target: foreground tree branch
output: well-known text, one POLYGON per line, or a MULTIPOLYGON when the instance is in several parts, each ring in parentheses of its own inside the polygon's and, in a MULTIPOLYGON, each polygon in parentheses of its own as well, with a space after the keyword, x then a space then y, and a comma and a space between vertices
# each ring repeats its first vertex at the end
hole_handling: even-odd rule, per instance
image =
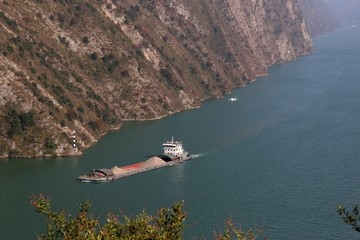
MULTIPOLYGON (((184 233, 184 223, 186 216, 183 210, 184 202, 178 202, 168 209, 164 208, 159 210, 157 216, 152 216, 143 211, 134 218, 130 218, 124 215, 120 221, 118 216, 114 214, 109 214, 104 225, 99 225, 99 220, 89 213, 91 206, 89 201, 80 204, 78 212, 75 218, 64 210, 57 212, 52 209, 50 203, 50 199, 40 195, 34 195, 31 199, 31 203, 39 213, 47 218, 47 232, 36 237, 40 240, 56 240, 60 239, 67 240, 133 240, 179 240, 183 239, 184 233)), ((261 230, 259 229, 254 231, 250 230, 245 233, 238 229, 231 220, 226 221, 224 233, 221 234, 215 233, 214 239, 219 240, 228 240, 232 239, 243 240, 256 240, 261 230)))
POLYGON ((337 211, 342 218, 344 222, 345 223, 351 225, 355 231, 360 232, 360 218, 359 211, 357 203, 356 205, 354 205, 352 210, 351 212, 347 211, 344 205, 339 205, 337 211))

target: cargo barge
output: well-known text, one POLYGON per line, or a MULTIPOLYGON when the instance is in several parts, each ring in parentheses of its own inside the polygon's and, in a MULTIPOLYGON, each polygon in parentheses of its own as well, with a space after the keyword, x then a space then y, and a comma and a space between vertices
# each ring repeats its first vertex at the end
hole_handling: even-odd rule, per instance
POLYGON ((103 168, 99 169, 94 169, 89 173, 85 175, 80 176, 78 179, 83 182, 106 182, 126 177, 148 171, 155 169, 164 167, 176 164, 185 161, 190 160, 191 156, 185 150, 181 141, 174 140, 173 136, 172 139, 163 143, 163 154, 156 156, 150 158, 145 161, 121 167, 114 166, 110 169, 103 168))

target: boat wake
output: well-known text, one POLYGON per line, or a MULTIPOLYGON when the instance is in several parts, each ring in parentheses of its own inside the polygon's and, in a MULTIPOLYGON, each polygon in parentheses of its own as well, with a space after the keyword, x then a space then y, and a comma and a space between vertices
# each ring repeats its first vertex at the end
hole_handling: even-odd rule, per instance
POLYGON ((193 159, 202 157, 206 155, 205 153, 199 153, 197 154, 192 154, 191 157, 193 159))

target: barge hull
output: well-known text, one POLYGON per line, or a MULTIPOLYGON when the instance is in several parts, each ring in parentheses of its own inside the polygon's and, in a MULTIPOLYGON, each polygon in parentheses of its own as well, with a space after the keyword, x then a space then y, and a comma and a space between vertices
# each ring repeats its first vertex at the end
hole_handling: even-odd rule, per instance
POLYGON ((167 162, 164 161, 164 163, 153 165, 154 166, 143 167, 151 158, 149 160, 142 162, 126 166, 119 168, 120 169, 124 171, 124 172, 107 176, 101 177, 96 176, 84 175, 80 176, 79 179, 80 181, 85 183, 88 182, 99 183, 103 182, 107 182, 127 177, 145 172, 156 169, 174 165, 178 164, 191 159, 190 155, 189 157, 181 159, 178 159, 167 162))
POLYGON ((88 174, 80 176, 79 180, 83 182, 105 182, 114 180, 126 177, 148 171, 176 164, 191 159, 191 156, 185 150, 181 141, 177 141, 172 137, 172 141, 167 141, 163 143, 163 147, 164 151, 162 155, 154 156, 143 162, 133 164, 121 167, 114 166, 112 169, 104 169, 106 168, 99 169, 95 169, 88 174))

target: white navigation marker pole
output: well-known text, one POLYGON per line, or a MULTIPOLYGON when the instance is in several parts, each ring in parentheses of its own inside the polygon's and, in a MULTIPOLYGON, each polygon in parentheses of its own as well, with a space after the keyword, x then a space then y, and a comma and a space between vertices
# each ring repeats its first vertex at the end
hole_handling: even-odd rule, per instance
POLYGON ((72 142, 73 150, 76 151, 77 151, 76 143, 76 139, 75 130, 73 130, 72 133, 72 142))

